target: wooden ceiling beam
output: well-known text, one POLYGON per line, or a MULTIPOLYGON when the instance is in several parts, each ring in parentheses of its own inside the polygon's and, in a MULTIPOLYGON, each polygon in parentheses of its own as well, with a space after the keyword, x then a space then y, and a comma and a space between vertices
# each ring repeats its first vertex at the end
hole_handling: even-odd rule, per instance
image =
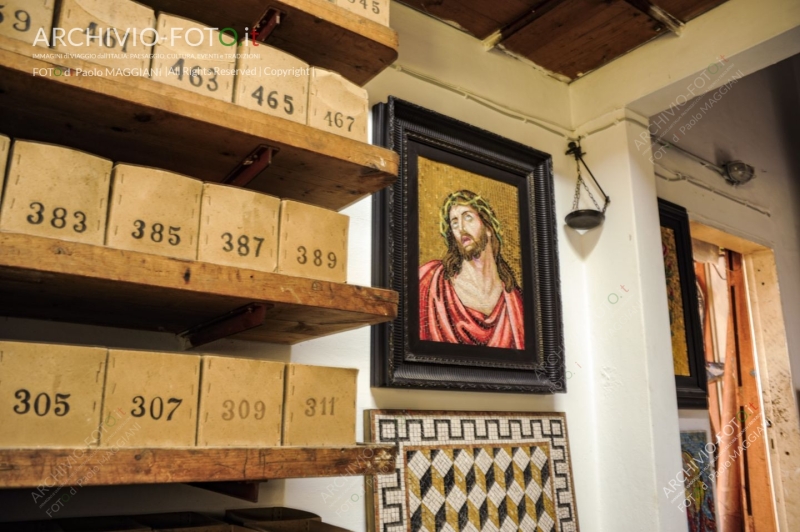
POLYGON ((646 14, 654 20, 662 24, 673 33, 680 36, 684 24, 677 18, 665 10, 659 7, 648 0, 624 0, 629 4, 646 14))
POLYGON ((526 27, 566 0, 548 0, 529 12, 524 14, 520 17, 483 40, 483 44, 486 50, 490 50, 510 37, 526 27))

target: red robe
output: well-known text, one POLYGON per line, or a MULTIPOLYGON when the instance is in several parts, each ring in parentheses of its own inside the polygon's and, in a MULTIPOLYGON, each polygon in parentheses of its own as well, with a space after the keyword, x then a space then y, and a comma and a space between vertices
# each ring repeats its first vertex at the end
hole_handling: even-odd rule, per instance
POLYGON ((491 314, 487 316, 479 311, 465 307, 460 300, 451 282, 444 277, 444 268, 441 261, 435 260, 424 265, 419 269, 420 289, 420 340, 515 349, 524 349, 523 303, 519 289, 515 288, 510 293, 504 290, 491 314))

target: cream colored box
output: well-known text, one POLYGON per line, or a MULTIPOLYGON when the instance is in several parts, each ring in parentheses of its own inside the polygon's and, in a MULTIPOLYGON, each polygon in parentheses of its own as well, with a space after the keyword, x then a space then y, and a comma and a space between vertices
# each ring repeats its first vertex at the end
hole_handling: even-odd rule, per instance
POLYGON ((278 219, 280 208, 280 199, 271 196, 235 187, 209 183, 204 183, 203 188, 199 242, 197 259, 206 262, 270 272, 274 272, 277 264, 278 244, 278 219))
POLYGON ((149 54, 152 53, 155 36, 156 17, 153 9, 130 0, 62 0, 56 26, 63 29, 68 37, 56 42, 55 50, 61 53, 84 54, 94 54, 88 61, 112 68, 129 69, 136 69, 137 73, 145 77, 150 65, 149 54), (76 28, 82 31, 69 33, 76 28))
POLYGON ((103 405, 103 419, 120 411, 131 416, 131 422, 126 425, 126 434, 102 435, 100 447, 186 447, 195 445, 198 399, 200 379, 200 358, 196 356, 166 353, 110 349, 103 405))
POLYGON ((1 208, 4 188, 7 166, 8 156, 11 145, 11 140, 7 137, 0 135, 0 210, 1 208))
POLYGON ((198 424, 197 446, 255 446, 264 447, 279 446, 281 441, 285 364, 269 361, 213 356, 203 356, 200 401, 200 416, 198 424))
POLYGON ((309 114, 308 125, 362 142, 368 142, 367 132, 368 114, 368 94, 366 90, 358 86, 336 73, 315 67, 311 69, 311 74, 309 92, 309 114))
POLYGON ((113 248, 142 252, 189 260, 196 260, 202 189, 203 182, 185 176, 156 169, 130 165, 118 165, 114 167, 106 245, 113 248))
POLYGON ((355 444, 357 369, 336 368, 295 364, 289 364, 286 369, 286 381, 284 407, 283 446, 334 446, 355 444))
POLYGON ((281 206, 279 233, 278 273, 315 279, 344 283, 347 279, 347 257, 349 217, 333 211, 290 200, 283 200, 281 206))
POLYGON ((45 48, 49 47, 54 13, 55 0, 5 0, 0 11, 2 18, 0 22, 0 35, 45 48))
POLYGON ((47 144, 17 140, 13 144, 9 155, 10 161, 0 217, 0 231, 28 234, 102 246, 106 224, 112 161, 67 148, 47 144))
POLYGON ((227 32, 223 34, 194 21, 171 15, 160 13, 158 17, 157 28, 160 41, 156 46, 151 67, 153 71, 152 78, 163 83, 228 102, 232 102, 235 78, 236 54, 236 47, 233 34, 227 32), (235 45, 227 46, 221 43, 233 41, 235 45), (220 58, 207 58, 212 55, 219 55, 220 58), (173 57, 184 53, 187 57, 173 57))
POLYGON ((242 41, 239 47, 239 58, 237 62, 238 73, 234 93, 234 103, 247 108, 303 124, 307 124, 308 106, 308 91, 310 71, 309 65, 301 60, 276 48, 261 44, 255 47, 248 41, 242 41), (245 57, 251 54, 258 57, 245 57))
POLYGON ((11 342, 0 342, 0 447, 75 447, 96 446, 100 437, 102 396, 106 370, 107 350, 102 348, 11 342))
POLYGON ((390 0, 339 0, 336 4, 352 12, 385 26, 389 26, 389 22, 390 0))

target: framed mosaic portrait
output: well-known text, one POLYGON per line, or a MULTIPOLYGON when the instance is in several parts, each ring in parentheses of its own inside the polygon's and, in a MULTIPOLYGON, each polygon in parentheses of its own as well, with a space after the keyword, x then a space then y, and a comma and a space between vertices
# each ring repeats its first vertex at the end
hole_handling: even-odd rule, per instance
POLYGON ((372 386, 538 393, 565 392, 562 320, 551 156, 539 151, 390 96, 388 103, 377 105, 373 110, 375 142, 400 154, 400 177, 395 184, 374 197, 373 223, 374 285, 394 289, 401 294, 398 319, 373 328, 372 386))
POLYGON ((564 413, 527 413, 366 410, 365 428, 368 442, 394 444, 399 448, 395 472, 370 477, 366 491, 368 528, 371 532, 483 532, 510 531, 533 532, 579 532, 579 528, 566 419, 564 413))
POLYGON ((678 205, 658 199, 663 254, 670 322, 672 353, 679 408, 708 408, 707 381, 700 311, 694 266, 689 221, 686 209, 678 205))

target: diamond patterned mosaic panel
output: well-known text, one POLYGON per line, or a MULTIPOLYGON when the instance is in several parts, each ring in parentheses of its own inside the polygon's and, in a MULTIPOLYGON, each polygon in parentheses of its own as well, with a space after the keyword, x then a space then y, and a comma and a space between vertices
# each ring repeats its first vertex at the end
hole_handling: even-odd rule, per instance
POLYGON ((374 514, 375 532, 515 532, 579 532, 572 481, 564 414, 498 413, 369 411, 369 438, 375 443, 395 443, 400 447, 395 474, 376 476, 368 507, 374 514))

